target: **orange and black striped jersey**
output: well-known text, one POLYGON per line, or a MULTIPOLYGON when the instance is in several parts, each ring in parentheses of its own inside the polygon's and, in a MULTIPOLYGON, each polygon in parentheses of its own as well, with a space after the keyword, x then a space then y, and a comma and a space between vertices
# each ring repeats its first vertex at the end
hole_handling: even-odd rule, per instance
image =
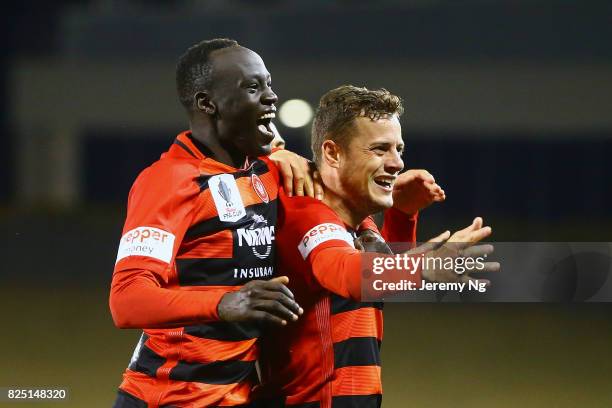
MULTIPOLYGON (((305 312, 297 322, 281 329, 268 332, 262 337, 261 364, 262 385, 256 389, 257 398, 265 407, 326 408, 380 408, 382 395, 380 349, 383 333, 383 321, 382 302, 361 302, 361 255, 353 246, 354 233, 331 208, 319 201, 305 197, 287 198, 281 190, 279 202, 277 245, 277 269, 290 277, 289 286, 305 312)), ((414 242, 416 238, 416 215, 411 217, 392 209, 386 213, 383 235, 391 235, 405 242, 414 242)))
POLYGON ((255 362, 258 356, 257 339, 261 332, 255 324, 237 324, 218 321, 217 306, 222 295, 254 279, 270 279, 274 274, 275 248, 274 244, 279 176, 274 167, 266 158, 257 158, 240 170, 218 162, 208 157, 206 148, 193 139, 189 132, 180 133, 172 146, 159 160, 141 173, 134 183, 129 195, 127 215, 112 281, 110 304, 113 317, 119 327, 145 328, 119 388, 146 406, 204 407, 209 406, 239 406, 249 402, 250 392, 256 380, 255 362))

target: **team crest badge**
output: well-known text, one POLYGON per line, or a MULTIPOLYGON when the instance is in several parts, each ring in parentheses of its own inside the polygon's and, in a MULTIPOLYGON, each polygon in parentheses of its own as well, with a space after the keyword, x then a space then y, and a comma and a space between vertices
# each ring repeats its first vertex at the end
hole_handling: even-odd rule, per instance
POLYGON ((210 178, 208 182, 209 188, 219 215, 220 220, 226 222, 235 222, 242 218, 247 214, 236 182, 233 176, 229 174, 220 174, 210 178))
POLYGON ((255 192, 260 198, 264 203, 269 203, 269 196, 262 181, 261 180, 256 174, 252 174, 251 177, 251 182, 255 192))

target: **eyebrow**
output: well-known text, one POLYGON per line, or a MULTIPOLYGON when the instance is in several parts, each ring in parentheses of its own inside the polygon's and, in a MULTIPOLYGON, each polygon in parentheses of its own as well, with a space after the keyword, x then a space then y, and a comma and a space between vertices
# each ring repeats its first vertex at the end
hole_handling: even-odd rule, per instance
MULTIPOLYGON (((370 143, 370 145, 390 145, 394 144, 392 142, 384 141, 381 140, 377 141, 375 140, 370 143)), ((406 144, 400 143, 402 144, 397 144, 398 147, 402 147, 406 144)))
MULTIPOLYGON (((383 146, 385 147, 389 147, 393 144, 391 142, 381 141, 374 141, 370 143, 370 147, 383 146)), ((405 144, 399 144, 398 143, 397 148, 403 151, 405 147, 405 144)))
POLYGON ((259 74, 256 74, 250 75, 244 78, 241 82, 241 84, 252 81, 254 80, 259 82, 263 81, 267 82, 271 80, 271 75, 268 73, 265 77, 259 74))
POLYGON ((271 74, 269 73, 264 74, 258 73, 254 73, 256 74, 249 75, 248 78, 253 79, 253 78, 260 79, 264 78, 265 79, 269 79, 271 78, 271 74))

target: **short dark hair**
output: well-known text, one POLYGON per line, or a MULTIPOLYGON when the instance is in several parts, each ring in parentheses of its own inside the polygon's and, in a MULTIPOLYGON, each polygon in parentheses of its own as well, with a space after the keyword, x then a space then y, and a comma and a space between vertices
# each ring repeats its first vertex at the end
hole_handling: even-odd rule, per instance
POLYGON ((235 40, 224 38, 216 39, 206 40, 192 46, 179 58, 176 69, 176 86, 179 99, 183 106, 190 112, 193 108, 195 103, 194 98, 195 93, 208 87, 211 81, 211 70, 212 66, 210 58, 210 54, 216 50, 232 47, 237 47, 240 45, 235 40))
POLYGON ((352 125, 355 118, 360 117, 367 117, 374 121, 383 118, 387 118, 394 115, 400 116, 403 112, 401 98, 384 89, 371 90, 350 85, 343 85, 328 92, 321 97, 314 120, 312 128, 311 146, 315 163, 319 166, 321 158, 321 148, 324 140, 331 140, 343 146, 347 146, 350 136, 349 129, 352 125))

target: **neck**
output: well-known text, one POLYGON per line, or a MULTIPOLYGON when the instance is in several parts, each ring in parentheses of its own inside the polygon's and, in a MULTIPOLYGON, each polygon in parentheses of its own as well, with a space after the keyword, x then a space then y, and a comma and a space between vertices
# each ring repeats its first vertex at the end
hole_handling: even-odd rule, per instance
POLYGON ((190 128, 192 137, 196 140, 201 143, 209 149, 212 158, 217 161, 236 168, 240 168, 245 162, 247 155, 233 147, 223 143, 219 137, 218 130, 214 123, 208 117, 202 118, 198 116, 193 116, 190 121, 190 128))
POLYGON ((343 222, 355 230, 369 214, 365 211, 358 209, 351 200, 344 199, 342 196, 337 194, 330 189, 326 188, 325 190, 324 197, 322 201, 336 212, 343 222))

